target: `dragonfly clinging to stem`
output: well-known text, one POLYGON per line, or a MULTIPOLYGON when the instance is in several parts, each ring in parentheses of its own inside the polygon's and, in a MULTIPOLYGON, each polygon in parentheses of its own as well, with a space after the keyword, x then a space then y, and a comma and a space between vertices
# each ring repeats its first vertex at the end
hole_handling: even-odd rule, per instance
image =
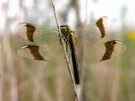
MULTIPOLYGON (((60 27, 62 35, 62 39, 63 38, 67 48, 66 48, 68 53, 71 58, 73 66, 74 74, 76 76, 74 76, 76 84, 78 84, 80 83, 79 79, 78 62, 80 62, 80 58, 82 57, 82 54, 78 54, 81 49, 82 45, 83 45, 83 57, 84 57, 83 61, 89 63, 94 62, 98 62, 110 59, 114 57, 118 56, 123 53, 126 49, 126 47, 121 41, 115 40, 106 40, 108 41, 99 40, 105 37, 110 26, 110 24, 106 25, 108 24, 105 23, 109 21, 107 17, 105 16, 98 19, 97 19, 94 26, 90 25, 86 25, 86 26, 78 28, 76 31, 71 30, 69 26, 67 25, 61 25, 60 27), (84 34, 80 37, 77 37, 77 36, 79 33, 84 34), (80 44, 82 43, 83 41, 83 44, 80 44)), ((63 61, 64 59, 64 57, 62 53, 62 48, 60 44, 57 30, 49 30, 43 27, 40 27, 36 25, 24 22, 23 23, 19 23, 16 28, 18 34, 24 38, 25 39, 31 42, 33 44, 31 44, 24 46, 18 50, 18 54, 21 56, 26 57, 32 59, 46 61, 50 62, 53 61, 63 61)))

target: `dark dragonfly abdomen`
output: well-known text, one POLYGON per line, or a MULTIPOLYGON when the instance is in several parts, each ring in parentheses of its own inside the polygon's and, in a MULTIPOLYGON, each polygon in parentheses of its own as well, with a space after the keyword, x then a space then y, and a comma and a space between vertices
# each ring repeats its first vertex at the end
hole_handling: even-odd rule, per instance
POLYGON ((69 45, 71 53, 72 61, 73 68, 74 76, 76 84, 80 84, 79 72, 78 68, 78 64, 77 59, 76 50, 74 45, 74 41, 72 36, 70 32, 69 39, 69 45))
POLYGON ((80 82, 79 74, 78 65, 76 52, 75 45, 75 40, 76 42, 75 38, 76 40, 75 34, 70 28, 68 25, 61 25, 60 28, 61 28, 61 32, 63 36, 63 38, 66 44, 66 46, 69 46, 71 54, 72 62, 72 66, 73 64, 72 68, 73 66, 74 77, 76 84, 79 84, 80 82))

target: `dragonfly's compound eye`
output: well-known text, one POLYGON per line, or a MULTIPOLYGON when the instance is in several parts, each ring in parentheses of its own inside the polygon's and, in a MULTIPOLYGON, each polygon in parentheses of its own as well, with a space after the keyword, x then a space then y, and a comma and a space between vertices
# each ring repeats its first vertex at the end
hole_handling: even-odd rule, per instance
POLYGON ((64 27, 61 27, 61 33, 66 33, 67 31, 68 30, 64 27))
POLYGON ((67 25, 61 25, 60 28, 62 33, 69 33, 70 29, 71 28, 67 25))

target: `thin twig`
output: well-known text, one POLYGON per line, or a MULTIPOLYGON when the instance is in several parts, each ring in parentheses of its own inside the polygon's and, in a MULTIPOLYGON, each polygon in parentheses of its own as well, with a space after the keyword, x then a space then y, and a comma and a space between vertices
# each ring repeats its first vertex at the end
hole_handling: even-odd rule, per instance
MULTIPOLYGON (((10 39, 10 35, 8 31, 9 24, 8 19, 8 15, 10 0, 7 0, 5 4, 6 5, 4 9, 4 14, 3 12, 5 20, 5 24, 3 32, 4 34, 3 33, 2 43, 2 47, 3 45, 2 50, 2 56, 3 60, 6 60, 4 61, 3 62, 3 66, 7 67, 7 71, 8 77, 9 83, 8 81, 10 89, 8 92, 10 96, 9 95, 10 101, 18 101, 18 89, 17 82, 17 78, 15 74, 15 69, 13 65, 13 62, 12 53, 10 39)), ((7 96, 8 98, 8 95, 7 96)))
POLYGON ((85 12, 86 10, 85 15, 85 19, 83 24, 87 25, 86 24, 88 19, 88 0, 86 0, 85 7, 85 12))
MULTIPOLYGON (((0 101, 2 101, 2 85, 3 77, 2 76, 3 70, 2 66, 3 68, 3 62, 1 62, 0 67, 0 101)), ((2 56, 1 49, 2 51, 1 46, 1 42, 0 44, 0 61, 2 61, 2 56)))
POLYGON ((55 7, 53 0, 51 0, 51 1, 53 8, 54 15, 56 22, 58 30, 60 37, 62 48, 63 48, 66 61, 68 68, 69 73, 71 77, 71 81, 72 81, 75 94, 76 98, 76 101, 80 101, 79 98, 79 96, 77 90, 76 85, 73 74, 71 67, 71 65, 66 51, 66 47, 65 47, 63 38, 61 38, 61 34, 62 36, 60 28, 57 17, 55 7))

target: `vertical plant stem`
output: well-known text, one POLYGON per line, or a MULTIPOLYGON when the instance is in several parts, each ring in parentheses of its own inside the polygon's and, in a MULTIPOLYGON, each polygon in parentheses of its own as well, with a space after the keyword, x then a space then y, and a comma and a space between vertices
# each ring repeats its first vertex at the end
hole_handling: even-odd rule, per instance
POLYGON ((1 42, 0 44, 0 62, 1 60, 0 67, 0 101, 2 101, 2 74, 3 70, 2 66, 3 64, 1 54, 2 56, 1 51, 1 42))
POLYGON ((58 21, 56 12, 55 7, 53 0, 51 0, 51 1, 53 8, 54 15, 57 26, 58 31, 60 36, 60 39, 62 43, 61 44, 64 51, 64 54, 66 61, 69 73, 71 77, 72 85, 73 83, 74 92, 76 97, 76 101, 81 101, 79 99, 79 95, 77 91, 76 85, 73 74, 71 67, 71 65, 66 51, 66 47, 65 47, 63 38, 61 38, 61 32, 60 27, 58 21))
POLYGON ((8 30, 8 24, 9 26, 8 18, 9 2, 9 0, 7 0, 5 4, 3 4, 5 8, 2 10, 4 10, 5 24, 3 32, 2 47, 2 53, 3 51, 2 55, 3 61, 3 66, 6 67, 7 67, 8 73, 8 80, 10 81, 8 81, 10 84, 10 88, 9 92, 10 96, 6 95, 8 96, 6 97, 10 99, 10 101, 18 101, 18 93, 17 82, 17 78, 15 74, 15 67, 14 69, 13 65, 12 61, 13 63, 12 52, 10 42, 10 36, 8 30))

